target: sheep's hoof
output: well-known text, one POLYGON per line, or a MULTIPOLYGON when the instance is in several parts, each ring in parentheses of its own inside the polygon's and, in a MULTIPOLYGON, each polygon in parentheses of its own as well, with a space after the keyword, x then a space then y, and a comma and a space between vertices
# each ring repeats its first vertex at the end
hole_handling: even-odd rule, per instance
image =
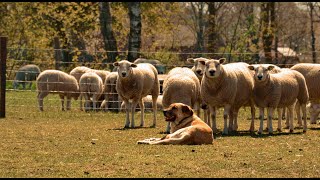
POLYGON ((303 130, 303 133, 306 133, 307 130, 303 130))
POLYGON ((258 131, 258 134, 261 135, 263 133, 260 131, 258 131))
POLYGON ((155 123, 154 125, 151 125, 150 128, 155 128, 156 127, 155 123))
POLYGON ((282 130, 278 128, 277 129, 278 132, 282 132, 282 130))
POLYGON ((273 135, 273 132, 269 132, 269 135, 273 135))
POLYGON ((310 122, 310 124, 316 124, 316 122, 310 122))
POLYGON ((290 133, 293 133, 294 130, 292 129, 290 129, 290 133))

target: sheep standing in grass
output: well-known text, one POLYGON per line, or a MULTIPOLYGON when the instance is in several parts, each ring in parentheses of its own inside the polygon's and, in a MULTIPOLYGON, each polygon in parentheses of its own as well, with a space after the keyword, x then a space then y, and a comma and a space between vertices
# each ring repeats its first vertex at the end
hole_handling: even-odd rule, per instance
MULTIPOLYGON (((274 67, 272 64, 267 67, 260 65, 258 66, 251 66, 247 67, 251 70, 254 70, 254 78, 255 82, 254 91, 254 99, 256 104, 259 108, 260 112, 260 127, 258 133, 261 134, 263 129, 264 108, 267 108, 268 118, 269 124, 268 130, 271 135, 273 132, 272 126, 273 110, 276 108, 288 108, 289 114, 288 112, 289 126, 290 132, 293 132, 293 110, 295 105, 298 100, 302 106, 305 105, 309 97, 305 81, 303 77, 299 72, 290 70, 285 70, 278 73, 273 74, 269 73, 274 67)), ((281 118, 278 118, 278 131, 281 132, 281 118)), ((304 133, 306 130, 306 122, 305 120, 304 133)))
POLYGON ((116 84, 118 77, 118 72, 113 72, 109 73, 105 80, 104 85, 104 99, 100 107, 105 109, 105 111, 108 111, 108 109, 111 109, 117 112, 120 112, 120 109, 121 99, 118 94, 116 88, 116 84))
MULTIPOLYGON (((145 112, 152 112, 152 97, 153 96, 149 95, 145 97, 144 96, 143 100, 145 107, 145 112)), ((157 110, 163 110, 162 102, 163 96, 161 95, 159 95, 157 99, 157 110)), ((125 104, 123 101, 121 104, 121 112, 125 112, 125 104)), ((136 111, 140 111, 141 110, 139 105, 138 103, 136 110, 136 111)))
MULTIPOLYGON (((199 80, 192 70, 188 68, 184 67, 176 67, 172 69, 171 69, 168 74, 164 80, 163 85, 163 97, 162 102, 164 110, 165 109, 169 107, 172 103, 183 103, 193 108, 197 113, 199 116, 200 110, 200 84, 199 80)), ((173 133, 171 132, 170 131, 170 124, 168 121, 166 132, 169 133, 173 133)))
MULTIPOLYGON (((75 77, 79 85, 79 81, 82 75, 87 72, 92 71, 92 69, 85 66, 78 66, 71 70, 69 74, 75 77)), ((82 96, 80 93, 80 110, 83 110, 82 96)))
POLYGON ((211 59, 205 61, 205 72, 202 79, 201 86, 201 97, 204 103, 208 105, 211 114, 212 124, 212 129, 215 134, 217 132, 216 123, 216 108, 224 107, 224 127, 223 134, 228 134, 228 126, 227 128, 228 119, 229 117, 229 130, 233 131, 237 130, 237 120, 238 112, 241 106, 251 105, 252 122, 251 120, 250 132, 254 130, 254 126, 255 110, 253 98, 253 90, 254 82, 252 77, 252 73, 248 69, 249 64, 240 62, 223 65, 225 58, 218 59, 220 60, 211 59))
MULTIPOLYGON (((314 104, 319 104, 320 100, 320 92, 319 88, 320 76, 320 64, 304 63, 298 63, 290 68, 290 69, 295 70, 301 73, 304 77, 306 81, 307 86, 309 95, 309 100, 311 104, 316 105, 314 104)), ((316 118, 310 118, 310 123, 312 124, 316 124, 316 118)))
POLYGON ((77 100, 80 94, 79 91, 79 87, 76 79, 72 76, 64 72, 57 70, 46 70, 39 74, 39 75, 37 79, 37 87, 38 95, 37 95, 39 106, 40 111, 43 111, 43 100, 49 93, 58 94, 59 94, 61 101, 62 107, 63 112, 64 110, 64 100, 66 96, 67 102, 66 109, 70 111, 71 105, 71 98, 73 98, 77 100))
MULTIPOLYGON (((201 83, 203 75, 205 71, 205 61, 209 59, 205 58, 199 57, 201 58, 189 58, 188 57, 187 62, 191 63, 195 64, 194 65, 191 69, 196 75, 201 83)), ((204 121, 210 126, 211 126, 210 119, 210 113, 209 109, 203 109, 204 113, 204 121)), ((201 99, 201 103, 203 107, 205 107, 203 102, 201 99)), ((199 115, 200 117, 200 114, 199 115)))
POLYGON ((101 77, 94 72, 90 71, 91 72, 87 72, 82 75, 79 81, 79 87, 81 94, 85 99, 85 109, 86 111, 90 110, 91 107, 90 104, 92 98, 93 107, 93 110, 97 110, 97 102, 102 94, 103 94, 104 86, 101 77))
POLYGON ((29 89, 31 89, 32 83, 32 81, 36 80, 37 77, 40 73, 41 72, 39 67, 37 65, 31 64, 27 64, 29 65, 25 65, 21 67, 20 67, 16 73, 15 80, 14 78, 13 84, 13 88, 16 89, 18 88, 19 84, 22 84, 23 88, 24 90, 27 83, 28 85, 29 83, 29 89))
POLYGON ((134 128, 134 115, 136 107, 138 103, 141 109, 141 121, 140 126, 144 126, 144 104, 142 98, 150 94, 152 95, 153 109, 153 124, 151 127, 156 127, 157 103, 156 103, 159 93, 160 89, 157 70, 154 66, 148 63, 144 63, 136 64, 130 62, 126 60, 121 60, 120 62, 116 62, 112 65, 118 67, 118 79, 116 84, 116 88, 118 93, 123 101, 125 102, 126 106, 126 119, 125 128, 129 127, 130 123, 129 112, 131 112, 131 127, 134 128))

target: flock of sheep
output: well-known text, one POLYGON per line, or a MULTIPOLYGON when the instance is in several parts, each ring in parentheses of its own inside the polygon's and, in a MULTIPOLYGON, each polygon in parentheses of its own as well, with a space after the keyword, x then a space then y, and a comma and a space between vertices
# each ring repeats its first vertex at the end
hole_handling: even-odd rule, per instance
MULTIPOLYGON (((69 74, 58 70, 46 70, 40 73, 36 79, 37 85, 39 109, 43 112, 43 99, 50 93, 58 93, 61 99, 62 110, 65 110, 63 101, 67 98, 66 110, 70 110, 72 97, 76 100, 80 97, 80 109, 83 110, 82 97, 85 101, 84 106, 84 111, 102 109, 107 110, 111 108, 110 101, 119 103, 115 106, 126 110, 125 128, 134 127, 134 115, 138 105, 141 111, 140 126, 144 126, 144 113, 147 100, 152 107, 153 119, 152 127, 156 127, 157 110, 167 108, 170 104, 178 102, 186 104, 192 107, 199 117, 201 109, 203 110, 203 119, 212 129, 217 134, 216 112, 218 108, 224 107, 223 117, 224 121, 223 135, 238 130, 238 113, 241 107, 251 106, 251 122, 249 131, 254 132, 255 108, 259 109, 260 128, 257 133, 261 134, 263 130, 264 110, 267 109, 267 129, 269 133, 273 133, 272 122, 274 111, 278 111, 278 125, 277 129, 280 133, 282 129, 281 121, 284 116, 286 120, 286 127, 293 133, 294 108, 297 115, 298 125, 303 127, 303 132, 307 131, 307 106, 310 112, 310 123, 315 125, 320 109, 320 93, 318 85, 320 81, 320 64, 299 63, 290 68, 283 68, 270 64, 256 64, 252 65, 242 62, 238 62, 225 64, 225 59, 209 59, 200 57, 186 59, 195 65, 191 68, 183 67, 176 67, 170 70, 163 80, 163 92, 160 96, 160 84, 158 72, 154 65, 147 63, 133 63, 126 60, 122 60, 113 64, 117 69, 117 73, 103 70, 97 70, 82 66, 74 68, 69 74)), ((166 133, 173 133, 170 129, 170 122, 166 129, 166 133)))

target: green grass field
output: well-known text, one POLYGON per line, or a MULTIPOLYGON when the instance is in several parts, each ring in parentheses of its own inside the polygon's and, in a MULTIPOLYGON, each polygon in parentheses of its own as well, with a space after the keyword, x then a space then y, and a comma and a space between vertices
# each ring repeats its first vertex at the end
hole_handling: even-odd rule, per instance
MULTIPOLYGON (((310 125, 308 119, 308 132, 303 134, 301 129, 295 129, 295 133, 289 134, 287 128, 281 133, 276 132, 272 135, 265 134, 261 135, 248 133, 250 122, 250 109, 241 109, 239 117, 239 133, 226 136, 216 135, 212 145, 159 145, 155 146, 145 145, 138 145, 136 141, 152 137, 162 137, 166 126, 162 113, 158 113, 157 128, 148 128, 152 123, 152 113, 146 113, 145 122, 145 127, 123 130, 125 113, 99 112, 83 112, 79 110, 79 101, 72 101, 72 111, 62 112, 58 95, 49 95, 44 102, 44 113, 38 110, 35 91, 8 91, 6 95, 6 118, 0 120, 0 177, 133 177, 320 177, 320 124, 310 125)), ((218 120, 218 127, 221 131, 223 124, 220 110, 218 120)), ((139 125, 140 113, 137 113, 135 123, 139 125)), ((255 120, 255 129, 258 129, 259 121, 255 120)), ((277 120, 273 120, 273 127, 277 126, 277 120)))

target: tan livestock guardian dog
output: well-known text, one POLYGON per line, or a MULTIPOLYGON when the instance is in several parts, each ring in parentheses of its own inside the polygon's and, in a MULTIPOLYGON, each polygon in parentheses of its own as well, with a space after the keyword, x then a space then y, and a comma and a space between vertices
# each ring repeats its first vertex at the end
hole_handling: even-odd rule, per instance
POLYGON ((151 138, 143 140, 136 142, 139 144, 161 144, 165 145, 170 144, 185 145, 183 144, 189 145, 208 144, 212 144, 213 140, 213 136, 212 129, 203 121, 195 114, 191 107, 182 103, 172 103, 167 109, 163 110, 164 116, 166 121, 171 122, 171 126, 170 133, 171 133, 162 138, 151 138))

